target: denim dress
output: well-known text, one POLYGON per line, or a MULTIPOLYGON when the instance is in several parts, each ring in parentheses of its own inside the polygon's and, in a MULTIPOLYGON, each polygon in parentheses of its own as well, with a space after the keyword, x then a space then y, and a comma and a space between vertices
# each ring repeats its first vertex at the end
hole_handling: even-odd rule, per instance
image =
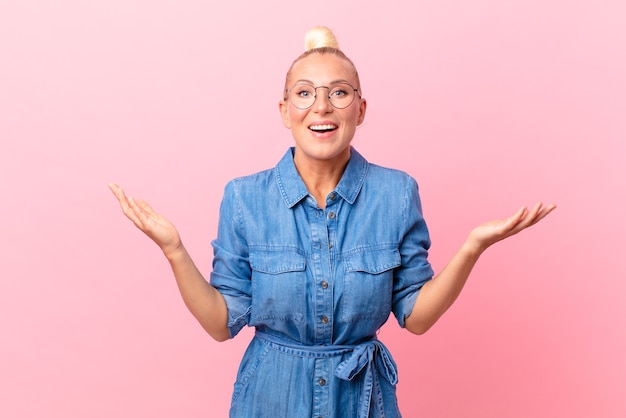
POLYGON ((402 328, 411 311, 420 289, 434 274, 426 257, 430 244, 415 180, 404 172, 370 164, 352 147, 349 162, 338 185, 326 198, 326 208, 322 210, 308 192, 295 167, 292 147, 273 169, 233 180, 227 184, 221 206, 217 238, 213 242, 214 256, 211 282, 225 298, 228 309, 228 326, 232 338, 245 326, 255 327, 255 334, 243 357, 234 386, 230 415, 235 418, 366 417, 400 418, 396 397, 397 369, 389 351, 375 336, 392 311, 402 328))

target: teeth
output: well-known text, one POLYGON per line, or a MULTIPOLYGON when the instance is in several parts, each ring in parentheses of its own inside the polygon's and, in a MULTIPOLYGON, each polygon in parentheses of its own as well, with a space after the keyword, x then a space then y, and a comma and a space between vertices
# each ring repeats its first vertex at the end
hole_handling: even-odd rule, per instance
POLYGON ((321 131, 324 130, 331 130, 336 128, 335 125, 315 125, 310 127, 311 130, 321 131))

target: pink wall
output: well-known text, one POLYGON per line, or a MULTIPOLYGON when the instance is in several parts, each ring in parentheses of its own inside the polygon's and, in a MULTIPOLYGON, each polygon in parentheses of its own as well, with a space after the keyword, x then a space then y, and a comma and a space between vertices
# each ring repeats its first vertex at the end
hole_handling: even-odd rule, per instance
POLYGON ((182 305, 166 263, 156 248, 124 219, 106 185, 115 180, 175 221, 200 267, 208 273, 221 193, 227 179, 274 165, 292 139, 280 122, 277 106, 287 66, 301 51, 303 33, 312 25, 329 24, 359 69, 370 108, 353 144, 372 161, 406 170, 418 179, 433 239, 432 262, 439 270, 472 226, 539 200, 555 201, 560 208, 541 224, 487 252, 459 301, 431 332, 422 337, 410 336, 391 320, 381 333, 400 366, 400 403, 406 417, 626 417, 626 344, 624 180, 626 173, 626 31, 623 1, 459 1, 378 2, 346 1, 231 1, 216 6, 207 1, 139 0, 10 0, 0 3, 0 335, 0 417, 226 417, 234 374, 251 333, 221 345, 209 339, 182 305))

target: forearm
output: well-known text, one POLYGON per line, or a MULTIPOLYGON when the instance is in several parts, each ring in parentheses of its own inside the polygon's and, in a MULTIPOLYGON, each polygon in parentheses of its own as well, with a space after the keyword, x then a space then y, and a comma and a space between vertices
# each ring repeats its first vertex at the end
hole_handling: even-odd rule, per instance
POLYGON ((223 341, 229 339, 229 331, 227 327, 227 307, 223 296, 209 283, 203 277, 183 245, 181 243, 173 249, 163 251, 170 264, 184 303, 205 330, 217 341, 223 341))
POLYGON ((473 229, 463 245, 446 266, 435 278, 422 287, 411 313, 405 322, 405 327, 410 331, 417 334, 421 334, 425 332, 441 317, 457 298, 464 286, 471 271, 482 253, 492 245, 521 231, 537 223, 555 209, 556 205, 552 204, 545 206, 541 203, 537 203, 531 211, 523 207, 510 217, 502 220, 496 220, 485 223, 473 229))
POLYGON ((452 258, 441 272, 423 286, 420 292, 410 315, 406 320, 405 325, 406 329, 415 334, 422 334, 429 330, 455 301, 461 292, 472 270, 483 251, 484 251, 468 239, 452 258))

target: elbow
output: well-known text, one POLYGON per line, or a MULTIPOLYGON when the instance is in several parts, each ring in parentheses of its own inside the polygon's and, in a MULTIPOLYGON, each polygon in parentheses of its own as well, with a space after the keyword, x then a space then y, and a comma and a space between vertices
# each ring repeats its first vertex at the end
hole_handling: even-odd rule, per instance
POLYGON ((406 318, 404 326, 407 330, 413 334, 418 335, 422 335, 432 328, 439 318, 440 317, 436 316, 419 315, 415 313, 406 318))
POLYGON ((407 320, 405 327, 410 333, 417 335, 422 335, 424 334, 431 328, 433 324, 428 324, 420 323, 412 324, 414 323, 409 324, 407 320))
POLYGON ((229 340, 230 338, 227 334, 227 336, 220 335, 216 336, 217 335, 211 335, 213 339, 217 342, 223 342, 229 340))
POLYGON ((228 328, 222 328, 218 329, 206 327, 203 327, 208 334, 217 342, 223 342, 228 340, 231 338, 230 333, 228 328))

